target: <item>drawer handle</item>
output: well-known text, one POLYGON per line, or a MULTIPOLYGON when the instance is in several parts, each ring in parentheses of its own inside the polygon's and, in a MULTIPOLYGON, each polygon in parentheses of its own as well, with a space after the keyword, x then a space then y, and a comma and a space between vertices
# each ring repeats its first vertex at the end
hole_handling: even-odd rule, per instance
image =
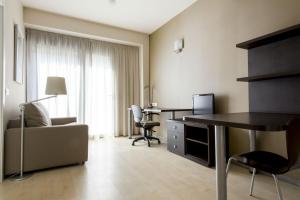
POLYGON ((172 137, 175 139, 177 139, 177 136, 175 135, 172 137))
POLYGON ((176 127, 174 124, 173 129, 177 129, 177 125, 176 127))
POLYGON ((177 147, 177 145, 174 145, 173 148, 176 149, 177 147))

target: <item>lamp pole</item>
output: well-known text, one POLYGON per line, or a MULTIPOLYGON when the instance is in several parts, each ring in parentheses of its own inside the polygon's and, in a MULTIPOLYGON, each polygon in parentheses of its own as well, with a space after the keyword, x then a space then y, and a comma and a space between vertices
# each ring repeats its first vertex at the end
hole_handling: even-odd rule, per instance
POLYGON ((57 95, 66 95, 67 93, 65 81, 64 77, 54 77, 49 76, 47 79, 46 85, 46 89, 45 94, 48 95, 53 95, 47 97, 28 102, 18 105, 20 106, 21 116, 21 124, 20 143, 20 170, 19 174, 16 174, 11 177, 15 180, 23 180, 29 176, 31 176, 27 174, 25 175, 23 174, 24 168, 24 116, 25 106, 31 103, 32 103, 52 98, 57 97, 57 95))
POLYGON ((23 174, 23 158, 24 152, 23 154, 24 148, 24 107, 25 109, 24 105, 20 105, 21 117, 21 141, 20 158, 20 174, 17 178, 16 176, 16 180, 23 180, 25 178, 23 174))
POLYGON ((21 130, 20 141, 21 144, 20 149, 20 171, 19 175, 17 175, 13 176, 14 180, 20 181, 25 179, 31 176, 30 174, 25 175, 23 174, 24 168, 24 117, 25 105, 29 105, 28 104, 44 100, 52 98, 57 97, 57 95, 52 95, 54 96, 51 96, 39 99, 29 102, 24 103, 19 105, 20 106, 21 116, 21 130))

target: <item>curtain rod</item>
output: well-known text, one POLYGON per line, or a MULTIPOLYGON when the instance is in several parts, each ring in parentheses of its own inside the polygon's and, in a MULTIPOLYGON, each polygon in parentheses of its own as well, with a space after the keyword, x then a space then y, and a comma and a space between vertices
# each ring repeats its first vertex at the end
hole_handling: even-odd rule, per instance
POLYGON ((110 38, 99 36, 83 33, 65 30, 61 29, 46 27, 47 26, 42 26, 26 23, 24 23, 25 28, 36 29, 36 30, 52 32, 53 33, 63 34, 71 36, 97 40, 114 43, 116 44, 120 44, 133 46, 141 48, 143 45, 142 43, 138 43, 121 40, 110 38))

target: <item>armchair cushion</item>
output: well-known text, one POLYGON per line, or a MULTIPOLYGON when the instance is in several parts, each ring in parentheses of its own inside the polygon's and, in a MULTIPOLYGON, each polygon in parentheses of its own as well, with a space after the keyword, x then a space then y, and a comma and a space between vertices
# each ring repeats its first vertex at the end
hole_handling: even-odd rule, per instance
POLYGON ((25 122, 27 127, 35 127, 48 126, 52 125, 49 115, 46 109, 42 104, 38 103, 29 103, 31 104, 27 104, 23 107, 25 108, 24 114, 25 122))
MULTIPOLYGON (((77 118, 75 117, 63 117, 61 118, 51 118, 51 122, 53 126, 58 125, 64 125, 73 123, 73 124, 77 122, 77 118)), ((7 125, 7 129, 18 128, 22 127, 21 126, 21 121, 20 119, 17 119, 13 120, 9 120, 9 121, 7 125)))

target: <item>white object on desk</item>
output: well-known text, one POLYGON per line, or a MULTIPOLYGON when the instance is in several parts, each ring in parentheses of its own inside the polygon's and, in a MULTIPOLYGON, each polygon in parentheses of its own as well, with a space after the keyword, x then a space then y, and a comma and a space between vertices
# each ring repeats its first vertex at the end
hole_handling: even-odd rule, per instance
POLYGON ((158 104, 154 102, 152 103, 151 104, 152 107, 157 107, 158 104))

